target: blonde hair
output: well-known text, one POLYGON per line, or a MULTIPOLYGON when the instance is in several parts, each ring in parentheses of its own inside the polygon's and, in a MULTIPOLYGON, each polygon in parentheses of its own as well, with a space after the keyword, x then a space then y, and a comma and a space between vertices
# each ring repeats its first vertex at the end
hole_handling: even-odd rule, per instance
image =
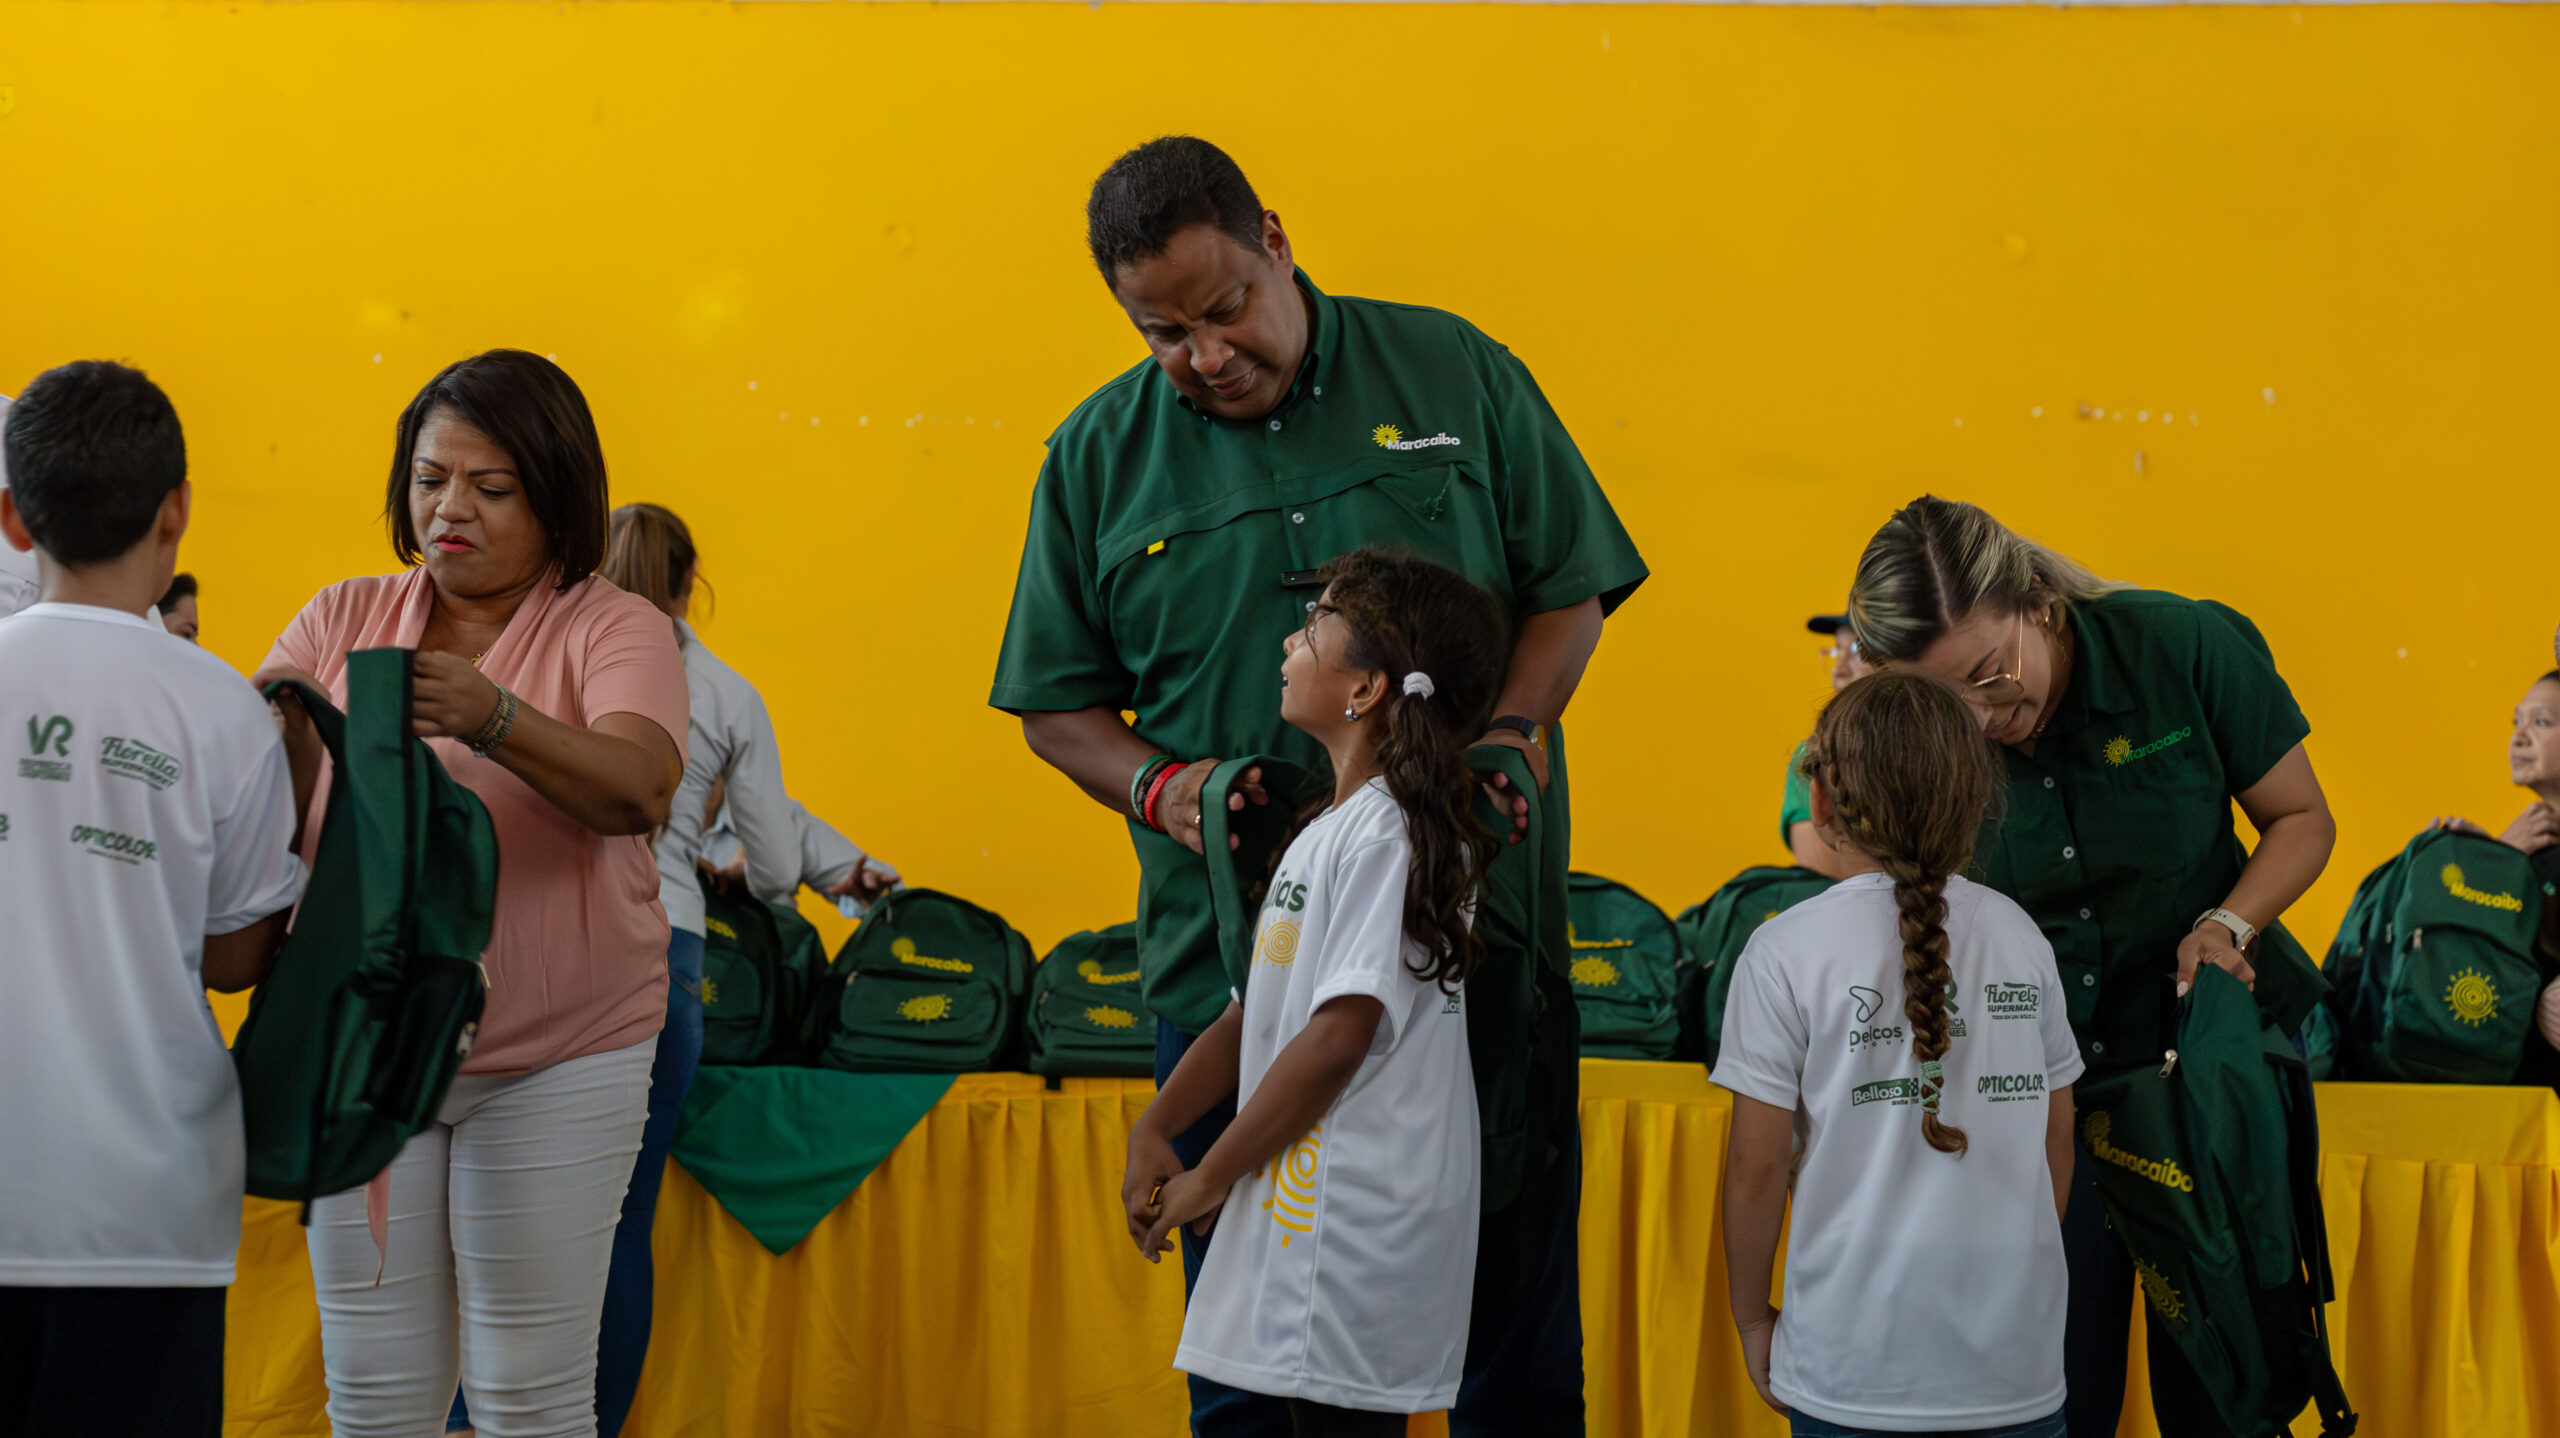
POLYGON ((1949 1045, 1950 949, 1945 892, 1949 879, 1969 862, 1981 823, 2001 784, 2001 767, 1977 721, 1957 694, 1932 678, 1908 672, 1884 672, 1861 678, 1836 695, 1822 713, 1801 762, 1804 773, 1824 783, 1843 833, 1893 880, 1904 959, 1904 1015, 1911 1024, 1913 1053, 1922 1063, 1922 1127, 1931 1147, 1960 1156, 1969 1148, 1966 1134, 1938 1117, 1942 1059, 1949 1045))
POLYGON ((2134 586, 2101 578, 2065 556, 2015 533, 1977 505, 1925 495, 1897 511, 1873 537, 1860 557, 1848 605, 1849 623, 1863 653, 1875 662, 1907 662, 1916 658, 1949 629, 1986 605, 2005 616, 2051 604, 2067 608, 2134 586))
POLYGON ((598 573, 617 586, 642 598, 677 620, 685 619, 692 592, 698 585, 707 595, 711 586, 698 575, 697 554, 688 526, 669 509, 650 503, 632 503, 615 508, 610 515, 606 558, 598 573))

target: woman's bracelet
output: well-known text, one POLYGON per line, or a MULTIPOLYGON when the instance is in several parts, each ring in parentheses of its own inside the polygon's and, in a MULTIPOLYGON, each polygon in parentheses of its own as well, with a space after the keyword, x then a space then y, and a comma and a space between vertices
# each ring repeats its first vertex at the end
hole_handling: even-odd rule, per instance
POLYGON ((1132 778, 1128 797, 1131 814, 1142 816, 1145 797, 1149 787, 1160 770, 1173 762, 1171 755, 1159 753, 1152 757, 1142 765, 1132 778))
POLYGON ((509 738, 520 707, 518 697, 501 685, 496 685, 500 699, 488 720, 467 742, 475 757, 486 758, 509 738))

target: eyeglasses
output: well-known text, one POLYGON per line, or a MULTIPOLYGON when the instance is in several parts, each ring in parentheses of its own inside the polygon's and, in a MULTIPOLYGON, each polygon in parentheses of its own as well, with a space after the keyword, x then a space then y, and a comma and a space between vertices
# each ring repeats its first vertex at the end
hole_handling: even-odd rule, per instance
POLYGON ((1817 651, 1819 657, 1827 663, 1835 663, 1844 658, 1862 658, 1862 649, 1858 642, 1854 638, 1843 641, 1836 642, 1817 651))
POLYGON ((2006 710, 2021 702, 2027 697, 2023 682, 2023 659, 2026 640, 2026 613, 2022 610, 2016 617, 2015 649, 2009 666, 1970 683, 1960 694, 1987 728, 2006 710))

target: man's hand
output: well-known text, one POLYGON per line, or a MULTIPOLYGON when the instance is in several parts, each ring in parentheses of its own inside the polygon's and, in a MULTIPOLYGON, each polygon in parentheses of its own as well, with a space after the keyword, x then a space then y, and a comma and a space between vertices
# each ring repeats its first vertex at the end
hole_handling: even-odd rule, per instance
POLYGON ((1785 1414, 1790 1411, 1774 1397, 1770 1385, 1769 1373, 1774 1330, 1780 1312, 1771 1305, 1761 1314, 1746 1318, 1737 1317, 1737 1327, 1750 1380, 1761 1398, 1775 1412, 1785 1414))
POLYGON ((2210 964, 2225 969, 2253 990, 2255 973, 2245 955, 2235 946, 2233 933, 2217 921, 2208 920, 2189 933, 2178 948, 2178 994, 2183 995, 2188 991, 2201 964, 2210 964))
POLYGON ((1207 1235, 1227 1197, 1228 1185, 1212 1185, 1197 1169, 1183 1171, 1165 1182, 1157 1202, 1155 1218, 1140 1240, 1140 1251, 1151 1262, 1160 1262, 1161 1255, 1173 1250, 1172 1230, 1184 1223, 1191 1223, 1195 1234, 1207 1235))
MULTIPOLYGON (((1498 811, 1510 815, 1513 829, 1508 842, 1519 844, 1527 835, 1529 810, 1528 798, 1513 791, 1507 775, 1494 774, 1484 782, 1485 792, 1498 811)), ((1520 750, 1526 756, 1532 774, 1542 793, 1547 786, 1549 773, 1546 753, 1542 745, 1534 744, 1516 730, 1501 727, 1491 731, 1477 742, 1477 746, 1500 745, 1520 750)))
MULTIPOLYGON (((1164 831, 1196 853, 1204 853, 1204 820, 1202 791, 1212 771, 1221 761, 1213 757, 1191 761, 1168 781, 1155 806, 1155 818, 1164 831)), ((1226 804, 1230 812, 1241 812, 1249 801, 1256 805, 1268 805, 1269 797, 1263 786, 1263 772, 1258 766, 1247 770, 1240 783, 1231 790, 1226 804)), ((1231 851, 1240 847, 1241 840, 1231 833, 1227 844, 1231 851)))
POLYGON ((465 658, 438 651, 418 651, 413 660, 412 728, 418 736, 468 739, 481 732, 500 703, 498 687, 465 658))

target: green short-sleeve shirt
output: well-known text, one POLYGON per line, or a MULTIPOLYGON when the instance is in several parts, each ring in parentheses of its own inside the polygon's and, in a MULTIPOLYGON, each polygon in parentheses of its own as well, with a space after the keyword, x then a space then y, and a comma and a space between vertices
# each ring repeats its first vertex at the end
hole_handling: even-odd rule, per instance
MULTIPOLYGON (((2309 728, 2254 624, 2222 604, 2137 589, 2075 606, 2076 652, 2070 681, 2031 758, 2007 747, 2005 809, 1982 830, 1974 863, 1982 880, 2026 907, 2054 948, 2071 1022, 2093 1069, 2161 1061, 2161 1016, 2179 947, 2199 915, 2226 899, 2249 856, 2235 830, 2232 797, 2253 786, 2309 734, 2309 728)), ((2259 1003, 2291 1027, 2326 988, 2314 963, 2280 926, 2272 926, 2254 959, 2259 1003)))
POLYGON ((1792 828, 1799 823, 1812 822, 1809 780, 1800 768, 1806 743, 1799 743, 1787 763, 1780 824, 1781 845, 1792 846, 1792 828))
MULTIPOLYGON (((1482 584, 1517 618, 1597 598, 1613 610, 1648 573, 1590 469, 1522 363, 1464 320, 1439 310, 1324 295, 1299 274, 1312 314, 1308 357, 1283 405, 1262 420, 1230 421, 1192 407, 1147 360, 1092 395, 1050 437, 989 703, 1012 712, 1111 707, 1134 712, 1140 736, 1177 758, 1272 753, 1321 771, 1323 752, 1278 717, 1280 649, 1322 590, 1315 573, 1332 557, 1367 543, 1397 544, 1482 584)), ((1130 824, 1142 871, 1138 918, 1144 997, 1151 1010, 1188 1032, 1201 1032, 1227 1004, 1203 862, 1167 836, 1130 824)), ((1550 791, 1563 792, 1560 747, 1550 791)))

